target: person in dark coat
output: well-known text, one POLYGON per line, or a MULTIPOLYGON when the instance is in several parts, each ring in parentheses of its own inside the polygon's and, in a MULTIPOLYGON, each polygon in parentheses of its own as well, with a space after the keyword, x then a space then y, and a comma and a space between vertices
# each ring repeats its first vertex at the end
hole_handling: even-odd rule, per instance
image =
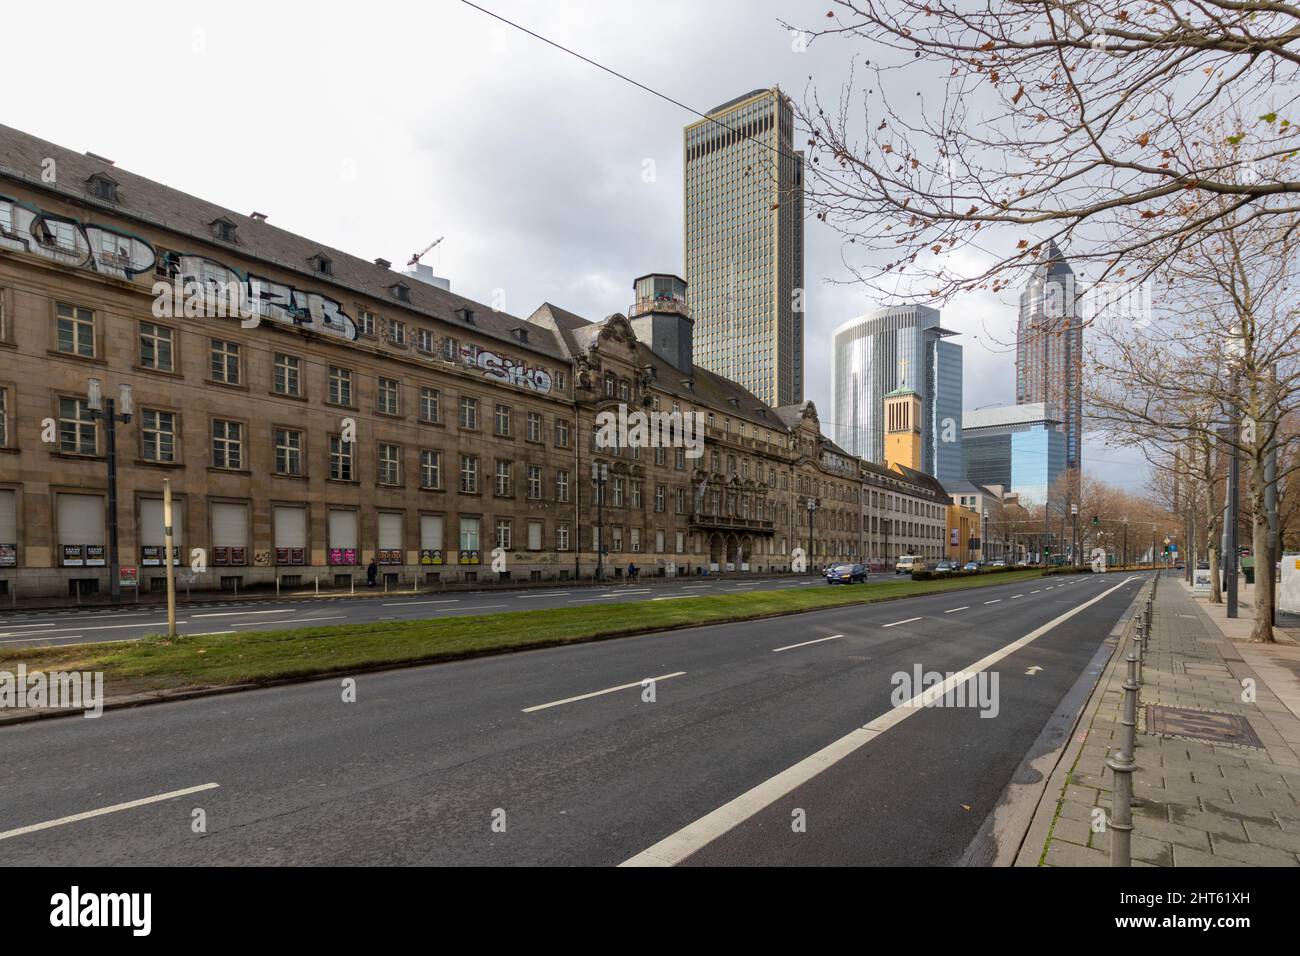
POLYGON ((370 587, 376 586, 377 578, 377 563, 373 557, 367 568, 367 580, 370 587))

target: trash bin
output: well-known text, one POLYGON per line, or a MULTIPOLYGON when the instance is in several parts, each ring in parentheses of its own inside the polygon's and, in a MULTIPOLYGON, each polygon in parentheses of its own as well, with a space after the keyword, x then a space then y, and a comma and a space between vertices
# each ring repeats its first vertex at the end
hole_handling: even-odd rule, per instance
POLYGON ((1254 585, 1254 562, 1253 557, 1243 557, 1240 562, 1242 570, 1245 576, 1246 584, 1254 585))

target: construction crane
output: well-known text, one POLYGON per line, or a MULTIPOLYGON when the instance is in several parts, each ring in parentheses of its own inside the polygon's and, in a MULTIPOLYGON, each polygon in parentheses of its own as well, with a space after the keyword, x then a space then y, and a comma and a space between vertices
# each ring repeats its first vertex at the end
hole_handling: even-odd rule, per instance
POLYGON ((444 237, 440 237, 431 243, 420 252, 413 255, 408 263, 408 267, 414 267, 420 265, 420 260, 442 241, 444 237))

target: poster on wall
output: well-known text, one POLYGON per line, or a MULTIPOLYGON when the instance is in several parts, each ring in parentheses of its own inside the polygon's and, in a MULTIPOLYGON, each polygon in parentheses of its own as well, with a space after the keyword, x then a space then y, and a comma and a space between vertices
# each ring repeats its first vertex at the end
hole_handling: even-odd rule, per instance
POLYGON ((332 548, 329 552, 329 564, 347 566, 357 564, 357 553, 355 548, 332 548))
POLYGON ((480 553, 477 551, 467 551, 463 550, 458 552, 458 563, 462 565, 476 565, 480 564, 480 553))
POLYGON ((84 560, 83 547, 79 545, 65 545, 62 546, 62 564, 65 566, 84 566, 84 560))
POLYGON ((0 543, 0 567, 17 567, 16 543, 0 543))
POLYGON ((420 551, 420 565, 443 565, 443 560, 442 551, 437 549, 425 549, 420 551))
POLYGON ((85 561, 85 566, 106 566, 105 551, 104 546, 100 545, 86 545, 84 549, 85 561))
POLYGON ((398 565, 402 564, 402 553, 400 549, 379 549, 377 553, 377 563, 383 565, 398 565))

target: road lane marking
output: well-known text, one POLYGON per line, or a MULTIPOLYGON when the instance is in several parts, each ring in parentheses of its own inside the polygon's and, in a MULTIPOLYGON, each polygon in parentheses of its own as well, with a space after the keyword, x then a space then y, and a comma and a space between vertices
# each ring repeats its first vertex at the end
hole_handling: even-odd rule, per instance
POLYGON ((291 613, 295 613, 295 609, 290 609, 255 611, 208 613, 194 614, 190 615, 194 618, 225 617, 234 616, 269 615, 291 613))
POLYGON ((1041 589, 1037 589, 1039 590, 1034 590, 1029 593, 1034 594, 1040 593, 1041 589))
POLYGON ((964 610, 969 609, 970 606, 962 606, 945 611, 944 613, 953 613, 964 610))
POLYGON ((1087 608, 1103 600, 1134 578, 1130 578, 1079 605, 940 682, 927 688, 910 700, 851 732, 623 862, 619 866, 674 866, 795 790, 935 700, 1029 644, 1087 608))
POLYGON ((833 640, 843 638, 844 634, 837 634, 831 636, 776 648, 772 652, 780 652, 833 640))
POLYGON ((1022 594, 1015 594, 1017 595, 1013 595, 1011 599, 1015 599, 1025 596, 1022 594))
POLYGON ((219 784, 213 782, 113 805, 11 830, 0 832, 0 841, 47 829, 159 802, 213 789, 219 788, 219 784))
POLYGON ((674 672, 669 674, 653 677, 593 692, 522 709, 522 713, 530 713, 541 710, 612 693, 622 690, 643 686, 647 680, 656 682, 683 675, 687 672, 674 672))
POLYGON ((664 596, 652 598, 651 601, 662 601, 679 599, 683 599, 691 597, 690 595, 676 595, 674 596, 664 596))
POLYGON ((526 599, 547 597, 562 596, 570 594, 570 591, 556 591, 558 592, 553 592, 538 594, 528 594, 520 595, 515 599, 526 599))
POLYGON ((237 633, 232 630, 221 630, 223 631, 209 632, 203 632, 192 634, 186 634, 182 636, 213 636, 237 633))
POLYGON ((1000 603, 1002 599, 995 599, 988 601, 984 602, 985 605, 989 605, 993 604, 1000 603))
POLYGON ((881 626, 886 628, 921 620, 923 618, 919 616, 903 620, 889 623, 881 625, 881 626))
MULTIPOLYGON (((309 623, 320 621, 347 618, 346 614, 312 618, 281 620, 273 623, 280 625, 286 624, 309 623)), ((254 627, 261 626, 263 622, 245 622, 243 623, 235 623, 231 626, 238 627, 254 627)))
POLYGON ((421 605, 429 605, 440 604, 459 603, 459 599, 449 599, 445 600, 411 601, 399 602, 389 602, 381 605, 387 607, 395 607, 421 605))

